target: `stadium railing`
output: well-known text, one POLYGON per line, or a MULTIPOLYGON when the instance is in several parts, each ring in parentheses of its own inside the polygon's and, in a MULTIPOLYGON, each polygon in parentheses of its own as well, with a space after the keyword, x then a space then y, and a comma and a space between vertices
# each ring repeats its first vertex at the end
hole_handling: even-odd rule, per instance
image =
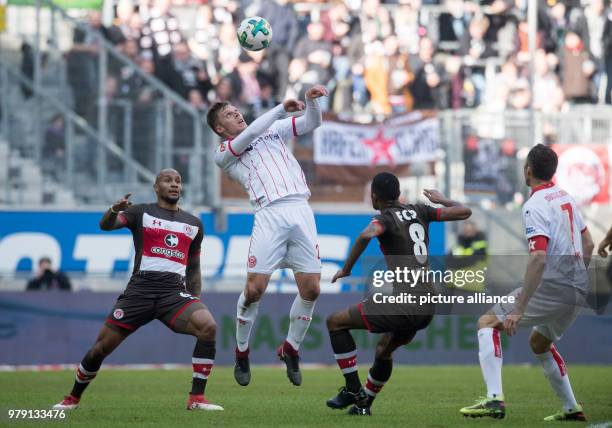
MULTIPOLYGON (((114 141, 123 151, 120 156, 130 156, 130 151, 137 162, 149 170, 158 170, 164 167, 175 167, 183 174, 185 203, 194 206, 219 206, 217 168, 212 168, 212 151, 208 150, 213 139, 203 119, 203 114, 154 76, 147 73, 88 24, 77 20, 48 0, 41 0, 40 5, 44 6, 45 25, 33 24, 36 31, 24 24, 22 34, 18 25, 12 45, 16 47, 25 41, 34 45, 34 72, 32 89, 35 94, 42 87, 55 94, 56 101, 85 121, 96 135, 94 139, 114 141), (53 60, 57 62, 56 82, 52 91, 48 83, 49 63, 53 60), (39 58, 45 50, 48 61, 39 58)), ((88 170, 89 202, 107 203, 116 199, 123 190, 151 197, 151 182, 134 181, 133 159, 128 162, 113 158, 106 150, 87 153, 94 161, 88 170)), ((30 117, 26 127, 31 128, 34 134, 29 155, 41 163, 45 136, 45 127, 49 126, 51 117, 41 106, 40 98, 36 96, 30 106, 35 114, 30 117)), ((8 102, 25 104, 22 97, 15 97, 8 102)), ((32 18, 40 19, 37 13, 32 18)), ((54 177, 46 176, 49 181, 54 177)))

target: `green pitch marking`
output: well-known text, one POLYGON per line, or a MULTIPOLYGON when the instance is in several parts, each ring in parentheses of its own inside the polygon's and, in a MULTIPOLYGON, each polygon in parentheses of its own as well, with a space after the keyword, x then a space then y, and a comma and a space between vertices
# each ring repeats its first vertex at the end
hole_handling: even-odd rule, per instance
MULTIPOLYGON (((480 428, 583 427, 612 420, 612 366, 582 366, 569 363, 568 369, 577 399, 583 404, 588 420, 587 424, 569 423, 544 423, 543 418, 557 411, 560 406, 539 366, 504 366, 503 374, 507 411, 504 421, 466 419, 459 412, 459 408, 473 403, 485 390, 480 369, 477 365, 461 366, 395 366, 390 380, 375 400, 372 418, 355 418, 327 408, 324 401, 334 396, 344 380, 337 368, 303 369, 303 385, 299 388, 290 384, 283 368, 252 367, 252 383, 247 387, 238 386, 234 380, 232 368, 214 367, 205 393, 208 399, 225 407, 223 412, 189 412, 185 409, 191 378, 190 369, 151 371, 102 369, 83 396, 81 407, 70 413, 64 421, 8 421, 7 409, 48 409, 70 391, 74 380, 74 371, 46 372, 0 372, 0 427, 173 427, 330 427, 397 427, 480 428)), ((365 381, 369 364, 359 364, 361 380, 365 381)), ((191 355, 185 355, 185 362, 189 363, 191 355)))

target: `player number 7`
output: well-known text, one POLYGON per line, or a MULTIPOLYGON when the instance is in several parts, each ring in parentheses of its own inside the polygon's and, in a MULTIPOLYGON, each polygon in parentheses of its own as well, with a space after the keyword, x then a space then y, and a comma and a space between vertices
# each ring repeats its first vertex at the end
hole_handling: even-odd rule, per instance
POLYGON ((565 203, 560 206, 563 211, 567 211, 568 216, 570 225, 570 233, 572 244, 572 245, 575 249, 574 240, 573 219, 573 209, 571 204, 569 203, 565 203))

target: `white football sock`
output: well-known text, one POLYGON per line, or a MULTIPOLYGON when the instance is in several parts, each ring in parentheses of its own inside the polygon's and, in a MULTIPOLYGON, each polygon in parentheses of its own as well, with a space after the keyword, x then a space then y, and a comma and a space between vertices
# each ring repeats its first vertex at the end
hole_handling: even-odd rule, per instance
POLYGON ((297 351, 301 344, 311 323, 313 313, 316 301, 311 301, 303 300, 298 294, 295 299, 290 310, 290 323, 286 341, 297 351))
POLYGON ((487 389, 487 398, 503 398, 501 374, 502 368, 502 350, 499 330, 491 328, 483 328, 478 330, 479 356, 480 364, 487 389))
POLYGON ((564 360, 559 354, 553 344, 550 351, 542 354, 536 354, 536 357, 541 361, 545 375, 549 381, 551 386, 563 404, 564 410, 568 411, 576 408, 577 405, 567 372, 564 360))
POLYGON ((245 306, 246 297, 243 291, 239 297, 237 304, 236 338, 237 343, 237 347, 240 352, 243 352, 247 350, 249 346, 249 340, 252 328, 253 325, 258 313, 259 302, 254 302, 247 306, 245 306))

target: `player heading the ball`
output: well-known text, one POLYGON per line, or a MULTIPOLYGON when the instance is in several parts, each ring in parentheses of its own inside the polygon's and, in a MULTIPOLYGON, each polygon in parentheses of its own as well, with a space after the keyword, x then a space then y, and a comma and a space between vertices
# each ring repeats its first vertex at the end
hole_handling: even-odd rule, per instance
POLYGON ((212 130, 223 139, 216 149, 215 162, 233 179, 243 186, 255 211, 255 216, 247 260, 247 283, 237 302, 235 380, 244 387, 250 383, 249 340, 252 327, 257 315, 259 302, 267 286, 272 273, 279 268, 292 268, 299 292, 291 306, 288 335, 277 351, 279 358, 286 363, 288 379, 295 385, 301 385, 298 350, 310 325, 315 304, 320 292, 320 276, 321 266, 314 215, 308 203, 310 192, 300 165, 286 146, 286 142, 295 137, 312 131, 322 123, 322 117, 317 99, 328 95, 327 88, 317 84, 306 92, 306 102, 290 99, 270 110, 248 125, 237 107, 225 102, 214 103, 207 115, 207 121, 212 130), (305 113, 299 117, 286 117, 288 113, 302 112, 305 108, 305 113))

